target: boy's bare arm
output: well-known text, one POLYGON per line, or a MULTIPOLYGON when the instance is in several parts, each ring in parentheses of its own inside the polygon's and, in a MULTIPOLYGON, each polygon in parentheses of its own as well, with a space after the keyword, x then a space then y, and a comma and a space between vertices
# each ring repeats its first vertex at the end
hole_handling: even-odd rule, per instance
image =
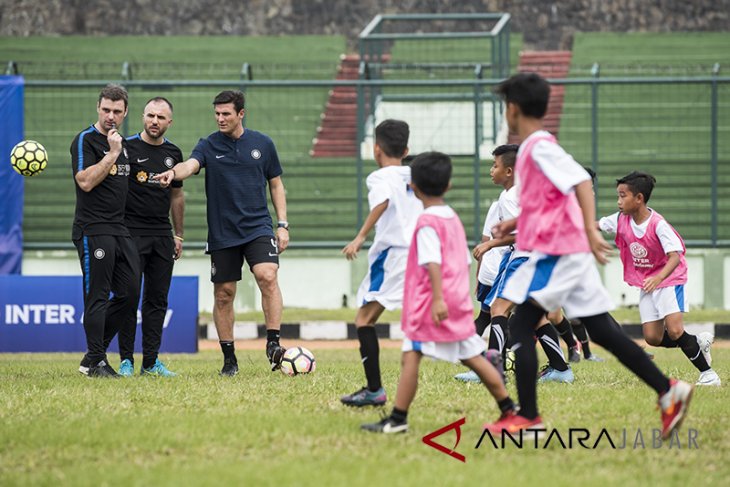
POLYGON ((357 255, 368 235, 379 219, 386 210, 390 200, 386 200, 372 209, 368 215, 360 230, 354 239, 343 248, 341 252, 345 255, 348 260, 353 260, 357 255))
POLYGON ((516 238, 514 234, 510 234, 499 238, 492 239, 487 242, 483 242, 477 245, 473 250, 472 254, 476 260, 480 260, 483 255, 487 252, 493 248, 515 244, 516 238))
POLYGON ((498 239, 502 238, 510 234, 516 230, 517 224, 517 218, 513 218, 515 219, 505 220, 499 223, 492 228, 492 232, 493 238, 498 239))
POLYGON ((586 180, 575 186, 575 193, 582 211, 585 229, 591 249, 597 261, 601 264, 606 264, 608 260, 607 254, 613 249, 604 239, 596 225, 595 205, 591 180, 586 180))
MULTIPOLYGON (((476 257, 477 262, 476 269, 476 282, 478 287, 479 280, 478 282, 481 264, 481 256, 482 258, 481 254, 479 257, 476 257)), ((482 235, 480 244, 476 245, 478 246, 485 243, 491 240, 491 237, 487 235, 482 235)))
POLYGON ((431 310, 432 318, 437 327, 442 321, 448 318, 448 310, 443 297, 441 265, 436 263, 428 263, 427 267, 433 295, 432 298, 432 308, 431 310))
POLYGON ((659 273, 653 276, 646 278, 643 283, 643 290, 648 293, 654 291, 677 267, 680 263, 680 258, 678 252, 670 252, 666 255, 668 256, 668 261, 659 273))

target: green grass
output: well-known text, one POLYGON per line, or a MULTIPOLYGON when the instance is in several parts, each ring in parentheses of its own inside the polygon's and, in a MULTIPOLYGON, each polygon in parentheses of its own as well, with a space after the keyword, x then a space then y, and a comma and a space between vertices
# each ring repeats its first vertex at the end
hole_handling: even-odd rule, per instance
POLYGON ((99 37, 77 36, 49 37, 0 37, 0 61, 3 67, 11 60, 17 62, 21 73, 31 79, 119 79, 124 61, 132 63, 132 79, 227 79, 238 80, 244 63, 252 64, 254 79, 260 79, 307 73, 307 78, 322 76, 323 66, 332 66, 346 50, 345 38, 341 36, 313 36, 115 36, 99 37))
MULTIPOLYGON (((267 370, 263 350, 238 352, 242 372, 232 380, 217 377, 221 354, 214 352, 163 357, 181 376, 168 381, 137 377, 120 380, 90 380, 77 374, 78 354, 0 355, 0 485, 466 485, 480 480, 511 485, 607 485, 685 485, 699 480, 704 485, 722 485, 730 474, 727 406, 730 396, 728 387, 698 389, 680 434, 685 448, 688 428, 696 430, 699 449, 651 449, 651 430, 660 424, 653 393, 612 359, 605 363, 577 363, 575 384, 539 386, 541 413, 548 426, 564 434, 568 428, 588 428, 594 439, 604 427, 617 442, 624 427, 629 433, 629 448, 613 450, 605 441, 596 449, 534 448, 495 450, 486 442, 476 451, 482 423, 496 419, 498 409, 481 386, 459 384, 450 377, 462 367, 427 360, 422 363, 419 392, 409 414, 410 433, 387 437, 359 431, 359 424, 379 420, 378 411, 349 409, 340 405, 337 397, 358 387, 364 379, 356 350, 315 350, 319 368, 313 375, 290 378, 267 370), (468 457, 464 464, 422 444, 421 437, 463 417, 467 419, 457 451, 468 457), (630 449, 637 427, 644 433, 646 449, 630 449)), ((656 349, 656 363, 668 373, 692 381, 697 373, 679 351, 656 349)), ((385 348, 381 355, 384 384, 393 397, 398 376, 399 351, 385 348)), ((716 370, 726 381, 730 375, 730 350, 715 349, 716 370)), ((435 440, 450 447, 455 441, 453 432, 435 440)))
MULTIPOLYGON (((88 37, 34 38, 0 38, 0 50, 6 58, 16 60, 29 78, 118 79, 122 61, 131 61, 134 79, 232 79, 230 88, 239 88, 238 73, 243 62, 253 63, 254 79, 333 79, 340 55, 346 48, 343 37, 335 36, 276 37, 104 37, 90 42, 88 37), (207 65, 210 72, 200 72, 207 65)), ((308 154, 328 97, 328 88, 284 87, 248 87, 246 125, 270 135, 275 142, 283 165, 290 221, 297 241, 349 241, 357 230, 356 171, 355 158, 313 159, 308 154)), ((43 142, 49 153, 49 166, 41 176, 26 180, 24 235, 26 242, 67 242, 72 221, 75 192, 70 172, 69 146, 74 135, 97 119, 94 107, 99 88, 52 88, 27 86, 26 91, 25 137, 43 142)), ((152 96, 163 95, 172 100, 175 106, 174 123, 167 135, 188 156, 199 139, 216 130, 210 104, 212 96, 224 87, 165 87, 130 88, 130 109, 125 129, 127 136, 140 130, 140 116, 144 102, 152 96)), ((207 231, 203 177, 192 177, 185 182, 186 202, 186 238, 193 242, 205 242, 207 231)), ((459 157, 450 201, 459 211, 470 235, 473 227, 473 189, 471 159, 459 157)), ((486 172, 482 172, 482 196, 497 197, 486 172)), ((521 36, 512 36, 513 63, 517 62, 517 51, 521 45, 521 36)), ((365 162, 364 175, 377 168, 372 162, 365 162)))
MULTIPOLYGON (((284 308, 282 323, 296 323, 302 321, 338 321, 353 322, 357 310, 348 308, 331 309, 284 308)), ((723 323, 730 323, 730 311, 718 309, 694 309, 684 315, 684 323, 700 323, 704 322, 723 323)), ((639 310, 635 308, 619 308, 611 313, 620 323, 640 323, 639 310)), ((263 311, 250 311, 236 314, 236 321, 252 321, 264 323, 263 311)), ((378 321, 382 323, 399 322, 401 317, 400 311, 389 311, 385 310, 378 321)), ((201 322, 212 322, 212 315, 208 313, 200 313, 201 322)))
MULTIPOLYGON (((658 85, 654 86, 604 86, 599 91, 599 215, 615 212, 614 180, 636 168, 656 174, 659 183, 651 202, 688 240, 710 239, 709 96, 708 86, 690 85, 682 86, 658 85)), ((238 73, 243 62, 253 63, 255 79, 333 79, 341 52, 346 50, 344 38, 337 36, 223 37, 106 37, 12 38, 0 38, 0 57, 17 60, 23 66, 49 66, 29 77, 44 78, 53 72, 65 79, 118 79, 122 60, 133 62, 133 77, 149 79, 231 79, 230 88, 239 88, 238 73), (85 71, 73 71, 85 62, 85 71)), ((328 97, 327 88, 291 87, 280 88, 256 87, 247 89, 247 125, 270 135, 276 143, 283 166, 293 238, 299 241, 348 241, 357 230, 356 173, 355 158, 313 159, 308 154, 328 97)), ((49 166, 41 176, 26 180, 24 234, 27 243, 68 242, 75 197, 70 168, 69 146, 73 136, 96 119, 94 105, 99 88, 50 88, 26 87, 26 137, 41 141, 49 151, 49 166)), ((651 63, 670 66, 706 63, 711 57, 727 64, 729 34, 598 34, 578 34, 574 46, 573 73, 578 73, 584 64, 596 61, 607 67, 623 63, 651 63)), ((216 130, 210 105, 211 99, 222 87, 175 87, 171 89, 160 87, 132 88, 127 135, 139 131, 142 104, 153 95, 167 95, 175 105, 175 121, 167 136, 188 156, 198 139, 216 130)), ((590 92, 586 86, 569 87, 560 128, 561 143, 583 164, 591 163, 590 92)), ((721 85, 719 96, 719 238, 730 239, 730 108, 730 85, 721 85)), ((486 48, 470 40, 468 45, 429 43, 420 51, 415 43, 395 43, 392 62, 428 60, 479 60, 486 48)), ((470 237, 474 227, 472 159, 458 156, 455 160, 454 190, 448 194, 449 203, 458 211, 470 237)), ((186 237, 195 242, 205 241, 207 230, 203 176, 186 180, 186 237)), ((498 191, 489 180, 487 166, 481 168, 480 184, 481 217, 498 191)), ((389 88, 387 93, 441 93, 458 91, 444 86, 429 89, 389 88)), ((510 36, 511 62, 516 65, 522 44, 520 35, 510 36)), ((373 163, 365 162, 364 175, 376 169, 373 163)), ((447 127, 459 137, 461 128, 447 127)))
POLYGON ((624 33, 602 32, 576 32, 574 39, 571 75, 588 76, 591 65, 599 63, 602 76, 651 75, 655 74, 672 75, 709 75, 713 65, 719 63, 725 67, 730 61, 730 53, 727 48, 730 38, 730 34, 723 32, 624 33))
MULTIPOLYGON (((652 84, 648 85, 600 85, 598 92, 598 170, 599 216, 615 212, 615 180, 635 169, 650 172, 657 178, 657 186, 652 196, 651 204, 673 224, 686 240, 708 240, 711 236, 710 220, 711 210, 710 136, 711 130, 711 96, 709 84, 652 84)), ((730 60, 730 51, 726 48, 730 40, 730 33, 629 34, 602 33, 578 33, 574 40, 571 76, 587 76, 586 67, 595 62, 602 66, 601 77, 620 76, 708 76, 715 61, 726 65, 730 60)), ((565 100, 559 133, 561 144, 583 164, 590 165, 592 160, 591 91, 588 85, 571 85, 566 88, 565 100)), ((728 158, 730 131, 730 85, 719 85, 718 153, 719 157, 719 239, 729 239, 730 234, 724 214, 730 209, 728 158)))
MULTIPOLYGON (((78 37, 44 38, 0 38, 1 57, 15 60, 29 79, 90 79, 119 80, 122 61, 131 61, 134 79, 230 79, 228 87, 130 87, 130 105, 125 134, 130 135, 141 129, 141 111, 147 99, 159 95, 167 96, 175 105, 174 124, 166 135, 188 156, 198 140, 216 130, 211 105, 212 97, 221 90, 241 88, 238 74, 244 61, 252 64, 255 79, 334 79, 340 54, 346 51, 345 39, 339 36, 216 37, 124 37, 78 37)), ((337 228, 347 228, 347 236, 355 230, 356 204, 350 196, 345 203, 334 200, 335 211, 323 207, 313 212, 306 204, 329 197, 332 190, 351 196, 356 186, 354 160, 316 160, 308 156, 328 95, 328 87, 316 88, 299 87, 271 88, 247 88, 247 126, 270 135, 275 142, 285 172, 292 227, 306 228, 309 219, 337 228), (322 178, 323 172, 333 177, 322 178)), ((96 120, 95 105, 99 88, 52 88, 26 86, 25 138, 41 141, 49 152, 49 166, 41 176, 26 180, 24 215, 25 242, 67 242, 72 221, 75 192, 70 167, 69 147, 74 135, 96 120)), ((186 238, 199 242, 205 241, 207 230, 203 176, 186 180, 186 238)), ((322 229, 311 229, 297 234, 299 240, 317 239, 322 229)), ((343 232, 329 238, 345 239, 343 232)))
MULTIPOLYGON (((441 63, 482 63, 485 67, 484 78, 491 77, 491 69, 486 66, 493 63, 490 38, 469 38, 465 39, 413 40, 395 40, 392 46, 390 64, 397 64, 406 65, 398 69, 391 69, 384 65, 384 78, 389 79, 468 79, 475 77, 474 67, 457 67, 453 66, 447 69, 433 67, 421 69, 407 65, 416 63, 436 64, 441 63)), ((519 63, 519 53, 522 48, 522 34, 510 34, 509 47, 511 71, 514 71, 519 63)))

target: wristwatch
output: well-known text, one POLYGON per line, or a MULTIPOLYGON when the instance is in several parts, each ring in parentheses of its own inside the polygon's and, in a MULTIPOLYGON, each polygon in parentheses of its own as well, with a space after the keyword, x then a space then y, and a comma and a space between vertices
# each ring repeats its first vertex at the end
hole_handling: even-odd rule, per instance
POLYGON ((286 221, 278 221, 277 226, 277 228, 282 228, 288 231, 289 229, 289 223, 286 221))

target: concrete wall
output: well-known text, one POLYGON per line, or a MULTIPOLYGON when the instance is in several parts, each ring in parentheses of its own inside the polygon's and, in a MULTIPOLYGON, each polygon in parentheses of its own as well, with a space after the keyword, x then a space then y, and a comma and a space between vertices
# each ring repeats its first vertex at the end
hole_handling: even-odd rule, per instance
MULTIPOLYGON (((357 288, 367 269, 367 254, 361 251, 359 258, 350 263, 336 250, 288 250, 281 259, 280 280, 285 306, 292 307, 331 309, 342 307, 344 300, 349 308, 355 307, 355 296, 357 288)), ((693 250, 688 251, 689 280, 687 290, 691 306, 730 309, 730 286, 724 285, 730 277, 730 250, 693 250)), ((30 251, 25 253, 23 263, 23 275, 80 275, 79 261, 74 251, 30 251)), ((213 287, 209 279, 210 259, 200 251, 186 251, 182 259, 176 264, 174 275, 199 275, 199 310, 211 312, 213 305, 213 287)), ((624 306, 637 305, 639 292, 623 283, 621 264, 615 256, 602 271, 607 288, 617 305, 624 306)), ((239 284, 235 307, 240 311, 261 308, 260 295, 247 267, 239 284)))
MULTIPOLYGON (((357 286, 367 270, 367 255, 363 251, 355 262, 348 262, 338 251, 304 250, 290 250, 283 255, 279 278, 284 298, 285 306, 322 309, 333 309, 342 307, 344 300, 349 306, 353 305, 357 286)), ((74 251, 25 251, 22 269, 23 275, 81 275, 80 266, 77 255, 74 251)), ((211 312, 213 308, 213 286, 210 280, 210 259, 201 251, 185 251, 183 257, 175 264, 174 275, 195 275, 199 277, 199 310, 211 312)), ((261 308, 260 294, 252 276, 245 265, 242 282, 239 282, 235 306, 239 311, 261 308)))

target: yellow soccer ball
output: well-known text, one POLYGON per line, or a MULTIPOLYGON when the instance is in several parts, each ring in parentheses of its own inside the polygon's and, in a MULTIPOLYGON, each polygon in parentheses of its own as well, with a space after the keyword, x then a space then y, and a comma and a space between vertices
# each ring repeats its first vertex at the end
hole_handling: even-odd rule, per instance
POLYGON ((46 167, 48 158, 46 150, 41 143, 31 140, 26 140, 20 142, 12 148, 10 155, 10 161, 12 166, 15 171, 24 176, 34 176, 40 174, 46 167))

